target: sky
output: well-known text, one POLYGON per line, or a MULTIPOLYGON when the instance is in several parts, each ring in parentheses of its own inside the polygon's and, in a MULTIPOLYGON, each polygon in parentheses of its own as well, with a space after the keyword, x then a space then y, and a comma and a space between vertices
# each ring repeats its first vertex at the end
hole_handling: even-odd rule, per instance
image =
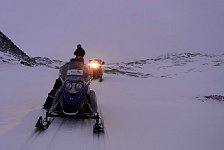
POLYGON ((169 52, 202 52, 211 53, 222 52, 224 48, 224 1, 220 0, 125 0, 46 0, 1 0, 0 13, 0 30, 11 39, 14 43, 31 57, 42 56, 67 61, 72 57, 77 44, 81 44, 86 51, 86 59, 93 57, 98 57, 103 59, 107 62, 113 62, 135 58, 149 58, 153 56, 169 52))

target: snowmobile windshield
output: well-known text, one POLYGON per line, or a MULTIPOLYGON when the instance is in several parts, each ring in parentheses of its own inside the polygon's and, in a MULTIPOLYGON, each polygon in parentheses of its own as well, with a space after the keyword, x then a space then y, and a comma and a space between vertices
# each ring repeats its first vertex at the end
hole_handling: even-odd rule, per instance
POLYGON ((90 77, 92 73, 87 66, 76 62, 70 62, 68 63, 67 63, 60 68, 60 77, 62 81, 64 81, 68 78, 73 79, 73 80, 79 78, 79 79, 82 78, 83 80, 83 77, 85 81, 88 81, 92 78, 90 77))
POLYGON ((78 81, 84 81, 84 76, 82 75, 83 76, 77 75, 68 75, 65 80, 78 81))
POLYGON ((69 71, 68 69, 66 73, 61 73, 61 77, 60 75, 62 81, 65 81, 69 79, 69 80, 73 81, 77 81, 77 80, 81 81, 85 81, 86 82, 90 80, 91 79, 91 75, 87 72, 82 71, 84 70, 79 70, 71 69, 69 71))
POLYGON ((82 80, 80 81, 84 80, 84 75, 83 70, 75 69, 69 69, 67 71, 66 69, 66 74, 63 79, 62 77, 63 82, 64 81, 69 79, 70 80, 76 80, 74 81, 78 80, 82 80))

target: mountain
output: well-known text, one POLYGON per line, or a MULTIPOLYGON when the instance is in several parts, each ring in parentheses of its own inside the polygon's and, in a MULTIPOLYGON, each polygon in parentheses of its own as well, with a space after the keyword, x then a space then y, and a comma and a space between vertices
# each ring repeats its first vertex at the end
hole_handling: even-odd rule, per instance
POLYGON ((20 64, 28 66, 45 66, 58 69, 64 62, 59 60, 52 60, 48 58, 44 57, 31 57, 29 56, 12 42, 9 38, 0 31, 0 63, 5 63, 20 64))
MULTIPOLYGON (((222 67, 224 64, 224 53, 220 54, 213 54, 191 53, 167 53, 159 56, 155 58, 150 58, 139 60, 135 60, 127 62, 113 63, 108 63, 105 65, 104 72, 111 74, 121 74, 129 76, 145 78, 153 77, 160 78, 171 78, 177 75, 184 74, 192 72, 200 72, 206 69, 208 69, 214 66, 217 67, 222 67), (148 72, 145 72, 144 68, 148 68, 148 72), (176 69, 181 67, 181 69, 176 69)), ((53 60, 46 57, 30 57, 13 43, 10 39, 1 32, 0 33, 0 63, 11 63, 22 64, 28 66, 46 66, 52 68, 59 69, 65 62, 58 60, 53 60)))
POLYGON ((172 78, 178 75, 182 75, 187 74, 194 72, 202 72, 206 70, 208 70, 214 67, 218 68, 222 68, 224 65, 224 53, 222 54, 212 54, 192 53, 166 53, 168 54, 161 55, 155 58, 151 58, 139 60, 136 60, 128 62, 113 63, 109 64, 105 67, 105 71, 106 73, 117 74, 122 74, 128 76, 146 78, 152 77, 159 78, 172 78))
POLYGON ((36 66, 45 66, 51 68, 58 69, 64 64, 66 63, 60 60, 50 59, 46 57, 32 57, 35 61, 36 62, 36 66))
POLYGON ((36 64, 35 60, 31 58, 19 48, 5 35, 0 31, 0 52, 6 53, 1 55, 3 56, 1 56, 0 58, 2 62, 8 62, 12 61, 14 62, 18 62, 24 65, 31 66, 35 65, 36 64), (9 58, 4 60, 3 55, 5 55, 9 58))

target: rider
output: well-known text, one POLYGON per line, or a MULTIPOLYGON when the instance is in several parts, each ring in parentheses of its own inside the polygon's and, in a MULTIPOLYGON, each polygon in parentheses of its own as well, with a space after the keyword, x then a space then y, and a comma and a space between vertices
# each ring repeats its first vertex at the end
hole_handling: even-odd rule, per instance
MULTIPOLYGON (((57 79, 56 80, 54 84, 53 89, 48 93, 48 97, 47 97, 45 102, 43 106, 43 109, 49 110, 52 105, 53 100, 58 89, 61 87, 62 83, 61 78, 60 78, 61 76, 60 74, 60 77, 57 79)), ((83 66, 84 62, 84 58, 83 58, 85 54, 85 50, 82 47, 80 43, 79 45, 78 43, 77 48, 74 53, 75 56, 76 54, 76 57, 71 59, 70 62, 67 63, 60 68, 60 71, 60 72, 64 72, 62 71, 61 71, 63 68, 67 68, 66 67, 69 63, 76 62, 80 62, 83 66)))
POLYGON ((76 54, 76 58, 74 58, 78 60, 77 61, 83 62, 84 65, 84 59, 85 51, 82 47, 80 43, 79 45, 78 43, 77 48, 74 53, 75 56, 76 54))
MULTIPOLYGON (((60 68, 60 78, 63 83, 66 82, 67 79, 70 78, 71 72, 69 71, 73 71, 76 70, 78 74, 78 75, 82 75, 83 79, 84 77, 85 85, 87 82, 87 85, 90 81, 92 77, 92 74, 90 69, 81 61, 80 62, 81 58, 77 60, 77 56, 76 58, 69 59, 71 60, 60 68)), ((61 102, 59 96, 59 91, 61 90, 57 90, 52 103, 52 106, 49 111, 51 113, 55 111, 60 111, 60 107, 57 107, 60 102, 61 102)))

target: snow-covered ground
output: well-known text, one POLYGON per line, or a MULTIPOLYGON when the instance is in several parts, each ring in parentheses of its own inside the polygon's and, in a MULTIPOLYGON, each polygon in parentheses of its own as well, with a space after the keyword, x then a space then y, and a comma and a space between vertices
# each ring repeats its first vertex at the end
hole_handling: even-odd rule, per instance
POLYGON ((7 63, 14 64, 20 64, 20 62, 19 58, 11 55, 12 54, 4 53, 0 51, 0 65, 7 63))
MULTIPOLYGON (((140 69, 141 73, 152 74, 145 78, 125 76, 121 74, 116 75, 112 74, 105 74, 105 80, 101 83, 97 81, 92 81, 91 88, 95 90, 98 98, 98 102, 104 118, 105 128, 105 134, 98 136, 93 134, 92 130, 93 122, 86 120, 74 120, 70 119, 56 118, 49 128, 43 132, 39 132, 34 127, 38 117, 45 112, 41 109, 48 93, 51 89, 55 80, 58 75, 58 70, 45 67, 28 67, 16 64, 0 64, 1 93, 0 102, 0 149, 3 150, 65 150, 69 149, 86 150, 146 150, 150 149, 155 150, 224 150, 224 103, 216 101, 202 101, 198 99, 208 95, 223 95, 224 70, 223 65, 215 66, 209 61, 203 57, 196 57, 198 63, 194 64, 190 63, 184 66, 172 65, 171 70, 166 68, 161 70, 164 73, 158 74, 160 71, 156 63, 144 63, 140 69), (169 79, 162 76, 166 71, 169 75, 171 71, 173 74, 169 79), (190 68, 196 68, 195 71, 190 70, 186 72, 190 68), (206 63, 211 67, 203 67, 206 63)), ((163 66, 163 61, 161 61, 159 66, 163 66)))

